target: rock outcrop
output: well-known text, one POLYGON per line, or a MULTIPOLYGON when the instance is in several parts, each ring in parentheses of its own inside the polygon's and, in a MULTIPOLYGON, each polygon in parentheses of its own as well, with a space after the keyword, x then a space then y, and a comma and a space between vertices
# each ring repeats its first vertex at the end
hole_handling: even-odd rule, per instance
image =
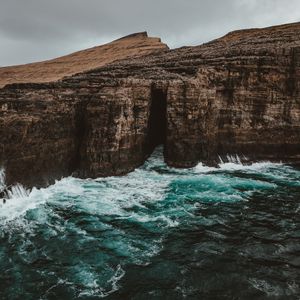
MULTIPOLYGON (((0 162, 6 169, 7 183, 19 182, 28 186, 50 184, 55 179, 72 174, 82 177, 93 177, 125 174, 144 162, 157 144, 164 144, 165 161, 173 167, 191 167, 201 161, 211 165, 227 155, 239 155, 242 159, 283 161, 291 163, 300 163, 300 23, 296 23, 268 28, 237 31, 204 45, 170 50, 157 39, 149 39, 143 34, 133 35, 115 42, 126 44, 130 50, 127 55, 123 50, 115 57, 82 69, 75 67, 72 72, 56 71, 37 78, 21 72, 15 81, 0 68, 0 84, 12 83, 0 88, 0 162)), ((79 60, 86 55, 82 51, 79 60)))

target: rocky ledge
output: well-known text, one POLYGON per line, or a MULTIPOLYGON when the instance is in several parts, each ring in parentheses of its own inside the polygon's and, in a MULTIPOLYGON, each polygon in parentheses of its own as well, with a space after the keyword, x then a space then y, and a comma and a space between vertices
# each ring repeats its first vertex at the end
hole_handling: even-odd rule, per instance
POLYGON ((209 164, 216 164, 220 157, 226 159, 227 155, 237 155, 243 160, 266 160, 300 163, 300 23, 267 28, 237 31, 203 45, 170 50, 156 38, 149 38, 146 33, 132 35, 101 47, 97 47, 47 62, 0 69, 0 166, 5 167, 7 184, 21 183, 28 187, 49 185, 56 179, 73 174, 83 178, 125 174, 143 163, 158 144, 164 144, 165 163, 175 167, 193 167, 200 161, 209 164))

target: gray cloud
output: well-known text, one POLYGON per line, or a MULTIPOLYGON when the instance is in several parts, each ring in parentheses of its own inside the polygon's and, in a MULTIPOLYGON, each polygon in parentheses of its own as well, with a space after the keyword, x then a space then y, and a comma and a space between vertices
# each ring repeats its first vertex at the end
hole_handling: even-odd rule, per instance
POLYGON ((280 0, 105 0, 1 0, 0 19, 0 66, 24 63, 56 57, 70 52, 101 44, 130 33, 147 30, 150 35, 159 36, 172 47, 200 44, 222 35, 229 31, 243 28, 268 26, 283 23, 300 21, 300 4, 299 0, 284 1, 280 0))

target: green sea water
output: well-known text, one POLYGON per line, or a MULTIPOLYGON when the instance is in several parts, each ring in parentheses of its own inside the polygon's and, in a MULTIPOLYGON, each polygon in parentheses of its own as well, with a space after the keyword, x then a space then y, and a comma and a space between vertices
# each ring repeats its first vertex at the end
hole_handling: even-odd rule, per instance
POLYGON ((6 204, 0 204, 0 299, 59 299, 63 300, 74 299, 194 299, 300 299, 300 170, 287 165, 264 162, 245 165, 240 163, 238 157, 230 157, 217 168, 207 167, 201 164, 191 169, 171 169, 163 163, 162 149, 158 148, 144 165, 126 176, 83 180, 70 177, 62 179, 46 189, 34 189, 29 193, 19 186, 15 187, 6 204))

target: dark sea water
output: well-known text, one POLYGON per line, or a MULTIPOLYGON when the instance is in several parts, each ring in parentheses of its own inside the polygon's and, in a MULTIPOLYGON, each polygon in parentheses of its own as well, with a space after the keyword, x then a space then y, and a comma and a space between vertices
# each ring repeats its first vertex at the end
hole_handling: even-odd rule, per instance
POLYGON ((220 163, 219 168, 210 168, 199 164, 196 168, 180 170, 169 168, 163 162, 161 149, 157 149, 145 165, 124 177, 115 177, 93 180, 83 180, 72 178, 63 179, 47 189, 33 190, 28 197, 22 188, 17 187, 5 205, 0 205, 0 299, 57 299, 61 300, 76 299, 171 299, 300 299, 300 170, 284 165, 265 162, 248 165, 242 165, 237 158, 228 158, 232 162, 220 163))

